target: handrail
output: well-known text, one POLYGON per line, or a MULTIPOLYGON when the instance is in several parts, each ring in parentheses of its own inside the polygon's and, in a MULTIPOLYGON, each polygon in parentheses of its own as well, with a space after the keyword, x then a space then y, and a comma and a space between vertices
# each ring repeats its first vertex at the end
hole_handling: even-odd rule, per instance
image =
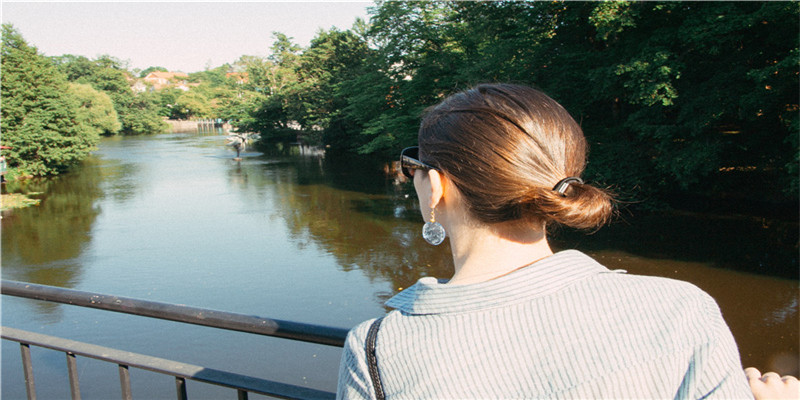
POLYGON ((0 286, 0 293, 13 296, 41 300, 124 313, 211 327, 327 345, 343 347, 348 329, 281 320, 172 304, 130 298, 22 282, 3 280, 0 286))
MULTIPOLYGON (((78 355, 113 363, 147 370, 173 376, 180 379, 188 379, 274 397, 293 399, 329 399, 333 397, 331 393, 309 388, 277 382, 170 360, 90 344, 12 328, 3 327, 0 336, 4 339, 13 341, 23 344, 37 346, 67 353, 73 356, 78 355)), ((77 387, 77 378, 71 383, 73 387, 77 387)))
MULTIPOLYGON (((31 345, 61 351, 66 354, 72 398, 80 400, 80 393, 75 356, 79 355, 118 364, 123 399, 132 399, 130 377, 127 369, 131 366, 173 376, 176 381, 177 399, 187 400, 186 379, 237 389, 239 399, 247 399, 248 392, 289 399, 330 399, 335 397, 335 393, 327 392, 183 363, 94 345, 7 327, 0 327, 0 338, 20 343, 26 388, 29 400, 36 398, 30 349, 31 345)), ((347 333, 346 329, 294 322, 151 301, 102 294, 22 282, 2 280, 0 284, 0 294, 72 305, 179 322, 339 347, 343 346, 347 333)))

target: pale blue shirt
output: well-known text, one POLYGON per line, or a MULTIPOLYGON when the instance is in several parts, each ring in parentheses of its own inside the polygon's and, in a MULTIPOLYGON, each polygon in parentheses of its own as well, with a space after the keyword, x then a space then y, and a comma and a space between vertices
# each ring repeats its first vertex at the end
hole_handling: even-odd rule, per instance
MULTIPOLYGON (((386 399, 620 398, 697 399, 702 398, 752 398, 741 364, 736 344, 714 300, 698 288, 685 282, 662 278, 630 275, 610 271, 581 252, 568 249, 492 281, 465 285, 450 285, 432 278, 422 278, 413 286, 393 297, 385 304, 396 309, 385 317, 378 335, 376 353, 386 399)), ((341 362, 337 398, 375 398, 365 359, 364 342, 371 320, 358 325, 348 334, 341 362)))

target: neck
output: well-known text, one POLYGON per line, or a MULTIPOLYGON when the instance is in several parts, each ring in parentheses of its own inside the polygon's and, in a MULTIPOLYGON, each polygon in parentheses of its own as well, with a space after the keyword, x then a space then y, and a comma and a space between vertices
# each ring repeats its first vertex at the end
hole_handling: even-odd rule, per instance
POLYGON ((466 284, 487 281, 507 274, 553 254, 546 239, 544 229, 538 230, 528 227, 502 225, 476 227, 459 226, 451 228, 450 243, 454 261, 455 272, 448 284, 466 284))

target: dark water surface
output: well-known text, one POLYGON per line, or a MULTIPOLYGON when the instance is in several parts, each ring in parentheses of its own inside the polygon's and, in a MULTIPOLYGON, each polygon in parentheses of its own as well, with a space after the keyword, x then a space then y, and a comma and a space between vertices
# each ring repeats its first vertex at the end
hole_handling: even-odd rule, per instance
MULTIPOLYGON (((42 193, 40 206, 2 213, 2 278, 150 300, 347 328, 386 311, 381 302, 424 276, 448 277, 452 266, 446 246, 430 247, 420 237, 421 222, 412 187, 385 176, 379 163, 302 156, 294 149, 272 155, 248 151, 237 163, 223 136, 214 132, 103 139, 96 154, 76 171, 57 178, 8 189, 42 193)), ((676 215, 669 217, 629 218, 593 235, 557 232, 552 243, 558 248, 575 247, 588 252, 610 268, 621 268, 633 273, 664 276, 693 282, 716 298, 738 342, 744 364, 796 374, 798 365, 798 280, 771 276, 776 264, 790 271, 797 268, 797 224, 740 218, 676 215)), ((283 340, 2 296, 2 325, 325 390, 335 390, 340 349, 283 340)), ((69 386, 63 353, 33 348, 34 370, 39 398, 69 398, 69 386)), ((116 366, 81 358, 78 362, 83 399, 118 398, 119 382, 116 366)), ((25 398, 18 344, 2 341, 2 397, 10 399, 25 398)), ((134 398, 174 398, 174 381, 169 377, 133 369, 131 373, 134 398)), ((236 393, 189 381, 190 398, 234 398, 236 393)))

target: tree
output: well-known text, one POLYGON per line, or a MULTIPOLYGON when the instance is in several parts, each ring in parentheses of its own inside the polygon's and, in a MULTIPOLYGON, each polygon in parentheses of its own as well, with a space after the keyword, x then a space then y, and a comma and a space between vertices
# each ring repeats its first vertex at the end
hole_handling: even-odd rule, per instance
POLYGON ((170 72, 166 68, 158 66, 151 66, 140 72, 139 77, 142 78, 146 77, 149 73, 158 71, 161 72, 170 72))
POLYGON ((460 61, 461 47, 453 37, 453 25, 449 22, 455 13, 455 3, 411 1, 407 2, 381 2, 374 11, 367 34, 372 45, 377 48, 366 60, 367 70, 341 86, 348 96, 348 105, 345 109, 345 113, 364 127, 361 134, 367 142, 357 150, 362 153, 378 153, 388 157, 404 144, 416 142, 419 118, 425 108, 439 100, 443 94, 450 93, 460 85, 455 77, 458 70, 466 66, 460 61))
POLYGON ((800 158, 797 73, 798 57, 797 17, 800 13, 798 2, 479 2, 379 1, 371 11, 370 25, 358 24, 349 31, 320 31, 306 50, 292 44, 290 38, 277 32, 269 59, 242 58, 251 82, 247 89, 260 93, 249 101, 225 101, 246 114, 240 127, 261 132, 263 139, 290 125, 302 127, 301 137, 340 150, 393 156, 400 147, 415 142, 420 115, 427 108, 453 92, 483 82, 515 82, 538 87, 561 103, 581 124, 592 149, 585 177, 597 183, 640 190, 625 200, 692 193, 719 196, 747 192, 778 200, 797 197, 800 158))
MULTIPOLYGON (((358 148, 365 153, 387 153, 414 141, 421 110, 456 90, 485 81, 512 81, 540 87, 566 107, 582 125, 592 148, 587 173, 590 179, 626 188, 639 187, 639 197, 677 192, 708 193, 740 192, 743 180, 751 192, 777 199, 787 194, 796 199, 798 183, 798 59, 797 20, 800 4, 789 2, 749 3, 555 2, 379 2, 373 10, 367 37, 372 49, 362 70, 352 79, 340 82, 348 103, 342 113, 362 126, 368 142, 358 148), (788 188, 782 195, 772 188, 788 188)), ((363 142, 363 138, 351 138, 353 143, 363 142)))
POLYGON ((2 89, 2 144, 13 147, 5 153, 10 166, 38 176, 57 174, 80 161, 87 156, 99 139, 96 128, 80 122, 79 102, 70 94, 65 77, 55 68, 50 60, 39 54, 36 48, 28 45, 19 32, 5 23, 2 27, 2 89))
POLYGON ((171 87, 167 87, 155 92, 155 97, 159 107, 158 111, 158 115, 162 117, 172 117, 175 104, 177 100, 184 92, 177 88, 171 87))
POLYGON ((294 117, 306 133, 303 138, 305 142, 318 145, 323 144, 345 149, 354 149, 354 143, 348 139, 359 134, 360 127, 349 121, 341 111, 346 105, 346 98, 341 94, 340 83, 354 79, 368 51, 367 43, 350 31, 343 31, 333 28, 328 31, 319 31, 308 48, 300 56, 295 68, 298 81, 291 94, 292 101, 298 102, 294 117))
POLYGON ((81 56, 66 55, 52 58, 59 70, 65 73, 71 82, 89 84, 95 89, 105 92, 112 100, 122 126, 120 133, 130 135, 162 133, 167 127, 159 115, 160 104, 156 95, 144 93, 134 93, 130 86, 129 79, 131 75, 127 70, 124 62, 107 55, 100 56, 95 60, 89 60, 81 56))
POLYGON ((268 59, 276 64, 280 66, 289 67, 293 66, 301 49, 300 46, 292 42, 293 38, 286 35, 280 32, 275 31, 273 34, 274 42, 270 49, 271 53, 268 59))
POLYGON ((580 119, 594 148, 590 167, 595 175, 630 187, 636 185, 651 193, 677 191, 706 192, 740 191, 743 176, 753 191, 778 195, 769 186, 797 188, 797 177, 788 173, 786 166, 796 163, 797 148, 785 144, 796 136, 798 89, 796 71, 798 62, 797 17, 798 3, 665 3, 605 2, 601 3, 564 3, 557 6, 544 5, 559 23, 553 30, 553 36, 537 50, 539 64, 548 67, 535 70, 534 78, 580 119), (754 182, 766 182, 762 187, 753 186, 754 182))
POLYGON ((283 34, 274 32, 275 42, 271 48, 272 54, 267 59, 250 56, 242 56, 235 66, 247 73, 247 82, 242 86, 251 93, 243 97, 247 101, 233 100, 225 102, 243 111, 245 115, 238 119, 234 124, 240 131, 255 132, 259 134, 263 143, 289 141, 296 141, 298 133, 297 118, 303 103, 297 98, 298 77, 296 69, 300 47, 291 42, 291 38, 283 34))
POLYGON ((69 92, 77 99, 79 105, 77 118, 78 122, 87 126, 94 128, 99 135, 113 135, 119 132, 122 127, 115 110, 111 99, 106 93, 96 90, 87 84, 69 83, 69 92))
POLYGON ((173 112, 171 117, 178 119, 207 118, 211 116, 212 112, 208 99, 198 93, 186 92, 178 96, 172 108, 173 112))
POLYGON ((119 117, 123 127, 122 133, 130 135, 151 134, 161 133, 165 131, 168 127, 159 114, 158 102, 157 98, 158 94, 144 92, 146 93, 129 94, 118 96, 115 101, 115 107, 119 113, 119 117))
POLYGON ((73 82, 77 81, 83 77, 90 76, 97 67, 95 63, 83 56, 68 55, 57 56, 51 57, 54 63, 57 67, 65 76, 68 81, 73 82))

